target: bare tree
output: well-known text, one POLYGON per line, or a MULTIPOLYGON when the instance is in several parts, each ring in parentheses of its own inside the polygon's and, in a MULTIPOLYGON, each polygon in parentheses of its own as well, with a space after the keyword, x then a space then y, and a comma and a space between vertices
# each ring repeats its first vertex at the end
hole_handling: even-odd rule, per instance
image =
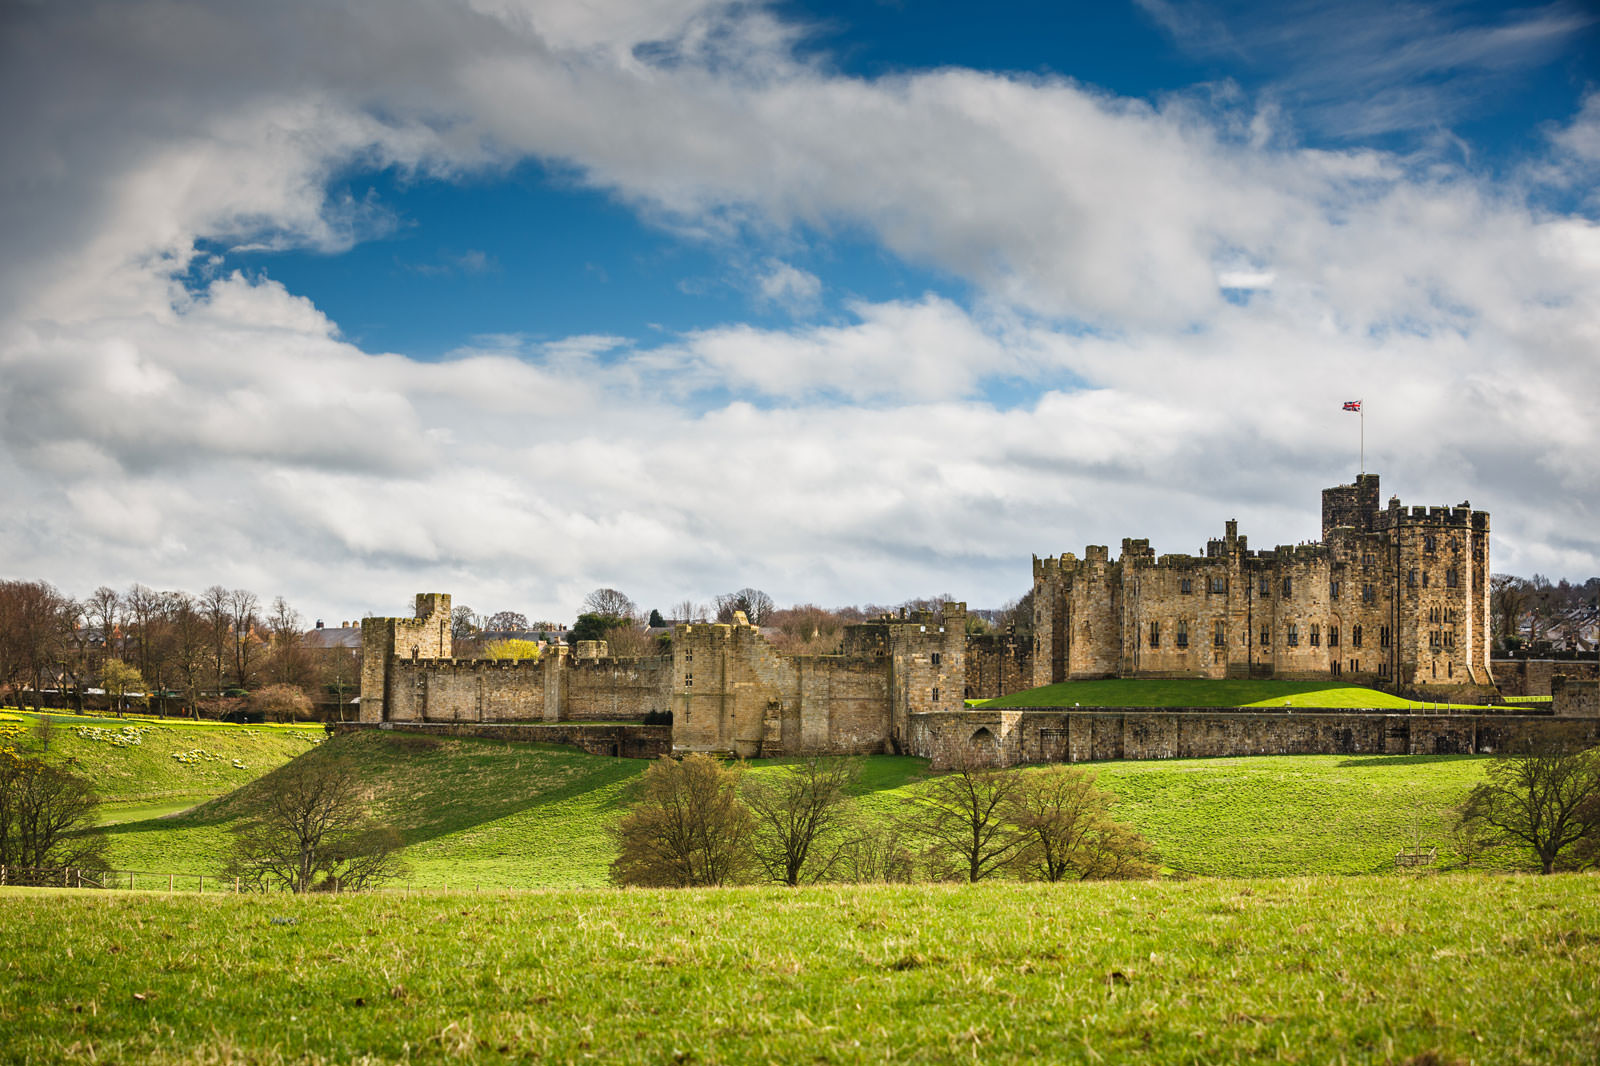
POLYGON ((198 717, 199 692, 211 666, 211 632, 209 624, 193 598, 182 592, 165 593, 165 612, 172 638, 172 660, 190 712, 193 717, 198 717))
POLYGON ((337 705, 339 722, 344 722, 348 704, 347 696, 359 691, 360 677, 359 659, 349 649, 337 647, 322 649, 317 655, 318 674, 324 691, 333 697, 337 705))
POLYGON ((212 585, 201 594, 197 608, 207 624, 210 643, 209 652, 211 668, 210 680, 215 694, 219 697, 223 690, 226 667, 232 656, 232 598, 230 592, 221 585, 212 585))
POLYGON ((119 651, 118 634, 122 603, 120 595, 114 590, 106 586, 100 586, 84 601, 84 609, 89 624, 98 629, 107 657, 115 657, 119 651))
POLYGON ((902 883, 914 881, 916 874, 916 857, 908 844, 912 833, 900 818, 874 819, 858 818, 850 828, 842 850, 838 871, 847 880, 860 883, 902 883))
POLYGON ((758 589, 747 587, 734 592, 718 595, 715 599, 716 616, 719 623, 728 624, 732 622, 735 612, 743 612, 747 620, 754 626, 766 625, 776 609, 774 602, 769 595, 758 589))
POLYGON ((709 607, 704 604, 698 604, 691 600, 686 599, 673 606, 672 611, 672 621, 689 623, 706 621, 709 617, 709 607))
POLYGON ((298 612, 293 609, 283 597, 275 597, 267 622, 270 638, 270 676, 279 684, 291 684, 302 685, 310 680, 311 670, 310 660, 302 643, 303 621, 298 612))
POLYGON ((1112 796, 1094 785, 1095 775, 1077 767, 1057 764, 1019 773, 1017 787, 1006 804, 1005 816, 1026 839, 1016 856, 1016 866, 1027 875, 1046 881, 1147 877, 1155 874, 1150 845, 1135 831, 1115 821, 1109 814, 1112 796))
POLYGON ((935 860, 953 860, 961 876, 974 883, 1002 871, 1027 842, 1027 837, 1010 823, 1007 814, 1020 783, 1016 771, 996 770, 961 762, 950 772, 934 778, 910 799, 913 822, 930 844, 930 853, 935 860))
POLYGON ((635 620, 639 612, 635 603, 625 594, 613 588, 597 588, 587 595, 583 603, 582 612, 608 616, 630 620, 635 620))
POLYGON ((247 704, 249 711, 262 715, 267 722, 289 722, 311 718, 311 701, 299 687, 286 684, 273 684, 257 690, 251 694, 247 704))
POLYGON ((39 694, 45 678, 57 672, 56 668, 63 667, 70 643, 70 633, 76 617, 76 604, 47 583, 36 581, 2 581, 0 585, 0 691, 10 690, 20 705, 25 705, 30 693, 34 707, 40 706, 39 694))
POLYGON ((464 605, 453 607, 451 614, 451 632, 453 640, 462 640, 475 636, 479 629, 476 615, 471 607, 464 605))
POLYGON ((243 589, 234 589, 229 594, 229 603, 231 614, 230 624, 233 637, 235 684, 240 688, 248 687, 251 662, 256 639, 254 631, 259 621, 257 597, 254 593, 243 589))
POLYGON ((804 604, 774 612, 767 621, 768 625, 776 627, 780 632, 776 642, 792 654, 808 654, 825 653, 838 647, 844 624, 843 620, 835 613, 814 604, 804 604))
POLYGON ((527 617, 518 611, 503 610, 495 613, 488 618, 483 625, 485 629, 492 632, 520 632, 529 630, 529 623, 527 617))
POLYGON ((123 597, 124 612, 134 652, 134 661, 141 674, 147 678, 153 677, 151 651, 156 623, 161 611, 161 595, 145 585, 134 583, 123 597))
POLYGON ((1486 770, 1486 781, 1472 789, 1456 815, 1462 831, 1482 844, 1530 852, 1541 873, 1593 864, 1596 844, 1600 842, 1600 749, 1584 750, 1557 738, 1524 743, 1492 759, 1486 770))
POLYGON ((743 794, 755 818, 754 854, 771 879, 790 885, 827 879, 839 863, 847 840, 850 820, 849 790, 859 777, 859 763, 846 759, 810 757, 786 764, 765 776, 746 775, 743 794))
POLYGON ((98 798, 89 780, 36 758, 0 757, 0 865, 28 869, 74 867, 99 870, 104 868, 105 838, 96 830, 98 798))
POLYGON ((615 830, 620 852, 610 871, 618 884, 669 887, 715 885, 745 880, 751 868, 755 819, 739 794, 740 771, 705 754, 692 754, 679 761, 664 756, 648 766, 640 786, 641 793, 615 830))
POLYGON ((254 791, 256 813, 235 828, 231 856, 224 874, 240 878, 242 884, 258 889, 279 888, 299 893, 317 890, 361 890, 404 873, 398 854, 402 842, 393 828, 377 822, 355 766, 346 760, 314 752, 301 756, 260 780, 254 791))

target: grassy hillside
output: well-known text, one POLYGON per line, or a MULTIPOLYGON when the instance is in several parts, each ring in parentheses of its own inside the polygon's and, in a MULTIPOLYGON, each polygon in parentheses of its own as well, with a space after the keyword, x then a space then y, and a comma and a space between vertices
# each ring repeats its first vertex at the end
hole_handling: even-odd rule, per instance
POLYGON ((340 897, 176 896, 0 890, 0 927, 31 931, 9 945, 0 990, 0 1059, 7 1062, 112 1061, 129 1064, 574 1061, 702 1063, 793 1062, 1175 1063, 1293 1062, 1435 1066, 1593 1062, 1600 1043, 1600 878, 1463 876, 1114 884, 784 888, 340 897))
POLYGON ((1375 689, 1332 682, 1259 680, 1141 679, 1108 679, 1104 680, 1063 682, 1015 693, 977 704, 985 708, 1098 706, 1243 708, 1248 707, 1333 707, 1399 709, 1439 706, 1408 700, 1375 689))
MULTIPOLYGON (((1454 862, 1445 830, 1449 811, 1481 777, 1484 761, 1474 757, 1293 756, 1093 764, 1099 783, 1120 797, 1119 815, 1145 832, 1175 872, 1229 876, 1320 873, 1352 874, 1391 869, 1394 852, 1416 839, 1441 846, 1441 861, 1454 862)), ((644 762, 591 756, 566 748, 473 739, 434 739, 386 731, 337 736, 306 758, 348 757, 386 799, 384 814, 401 830, 416 884, 511 887, 604 885, 613 851, 607 828, 619 817, 629 784, 644 770, 644 762)), ((176 817, 125 823, 112 831, 112 863, 125 869, 209 873, 222 866, 230 839, 228 827, 252 808, 255 784, 176 817)), ((922 759, 879 757, 866 760, 858 794, 869 817, 893 817, 927 774, 922 759)), ((771 761, 750 764, 751 773, 774 773, 771 761)))
POLYGON ((320 743, 327 736, 321 725, 239 725, 131 715, 124 719, 11 711, 0 712, 0 746, 43 757, 92 779, 103 800, 102 816, 106 822, 120 822, 169 814, 234 790, 320 743))

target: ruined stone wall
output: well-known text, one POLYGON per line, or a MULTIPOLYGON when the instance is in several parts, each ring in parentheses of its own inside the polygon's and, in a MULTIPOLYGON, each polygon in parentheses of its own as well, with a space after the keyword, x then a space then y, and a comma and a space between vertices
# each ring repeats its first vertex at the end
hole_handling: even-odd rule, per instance
POLYGON ((1176 758, 1201 758, 1293 754, 1454 754, 1498 752, 1521 740, 1541 736, 1574 737, 1585 743, 1600 743, 1600 718, 1571 721, 1544 715, 1432 715, 1304 709, 1287 712, 1179 708, 1156 711, 1136 708, 1110 708, 1095 710, 983 710, 916 716, 911 727, 914 752, 930 759, 935 770, 966 762, 984 765, 1013 765, 1033 762, 1176 758))
POLYGON ((968 699, 991 699, 1032 688, 1033 641, 1008 633, 969 636, 966 641, 964 697, 968 699))
POLYGON ((363 722, 378 722, 384 719, 390 695, 391 661, 396 658, 419 659, 449 658, 452 652, 450 626, 451 598, 448 594, 417 594, 415 605, 415 617, 410 619, 369 617, 362 620, 362 638, 363 654, 359 719, 363 722))
POLYGON ((1552 680, 1552 711, 1556 716, 1564 718, 1600 718, 1600 681, 1571 678, 1558 674, 1552 680))
POLYGON ((1501 693, 1508 696, 1547 696, 1552 694, 1552 678, 1559 673, 1575 679, 1593 680, 1600 676, 1600 664, 1594 659, 1580 660, 1524 659, 1493 659, 1491 666, 1495 682, 1501 693))

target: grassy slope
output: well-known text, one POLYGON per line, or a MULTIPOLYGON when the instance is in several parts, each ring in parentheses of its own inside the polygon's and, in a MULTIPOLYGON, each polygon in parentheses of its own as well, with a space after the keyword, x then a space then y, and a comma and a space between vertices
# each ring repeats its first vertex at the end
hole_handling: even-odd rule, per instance
POLYGON ((1600 882, 1594 875, 1541 878, 1465 876, 1133 884, 859 887, 345 897, 214 897, 0 891, 0 927, 30 929, 0 960, 0 1062, 113 1061, 134 1064, 506 1061, 1063 1063, 1118 1062, 1427 1064, 1592 1062, 1600 1039, 1600 882))
POLYGON ((40 715, 8 709, 0 717, 0 744, 27 754, 40 754, 93 780, 103 800, 102 817, 109 822, 159 816, 232 791, 318 744, 326 735, 321 725, 251 726, 134 716, 123 719, 58 714, 40 715), (54 725, 47 752, 42 750, 38 724, 42 717, 54 725))
MULTIPOLYGON (((1233 876, 1315 873, 1360 873, 1391 868, 1394 853, 1420 831, 1423 843, 1441 845, 1441 861, 1453 862, 1444 828, 1449 810, 1481 777, 1484 760, 1473 757, 1390 757, 1294 756, 1095 764, 1089 768, 1119 799, 1118 815, 1144 831, 1173 869, 1190 873, 1233 876)), ((608 832, 644 762, 594 757, 564 748, 468 739, 445 740, 430 748, 401 734, 374 732, 338 737, 307 757, 343 756, 356 761, 364 779, 392 797, 386 813, 402 831, 416 883, 511 887, 603 885, 613 851, 608 832)), ((220 869, 229 843, 228 826, 251 806, 251 787, 177 817, 119 825, 113 832, 112 862, 120 868, 201 873, 220 869)), ((897 813, 925 775, 923 760, 885 757, 867 760, 859 794, 870 816, 897 813)), ((772 773, 772 764, 755 764, 750 772, 772 773)))
POLYGON ((1154 707, 1204 707, 1221 708, 1294 706, 1399 709, 1440 706, 1407 700, 1379 690, 1331 682, 1260 680, 1142 679, 1109 679, 1105 680, 1063 682, 1007 695, 979 704, 984 708, 1101 706, 1154 707))

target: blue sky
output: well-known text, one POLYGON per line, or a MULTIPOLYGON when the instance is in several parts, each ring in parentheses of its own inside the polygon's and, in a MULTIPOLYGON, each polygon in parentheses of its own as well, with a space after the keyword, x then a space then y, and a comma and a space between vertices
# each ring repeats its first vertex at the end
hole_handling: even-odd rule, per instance
POLYGON ((1600 213, 1600 22, 1588 6, 1419 3, 731 3, 708 0, 252 4, 15 4, 2 16, 7 244, 0 267, 0 484, 29 506, 0 527, 12 571, 82 593, 99 584, 246 585, 327 618, 394 612, 424 586, 480 607, 568 618, 587 589, 610 584, 660 608, 754 583, 784 602, 887 603, 943 592, 993 607, 1027 590, 1030 556, 1148 535, 1161 551, 1194 551, 1234 516, 1258 547, 1315 537, 1318 490, 1355 473, 1354 420, 1338 403, 1367 399, 1368 465, 1409 503, 1472 502, 1495 512, 1496 569, 1582 578, 1600 570, 1594 520, 1600 213))

